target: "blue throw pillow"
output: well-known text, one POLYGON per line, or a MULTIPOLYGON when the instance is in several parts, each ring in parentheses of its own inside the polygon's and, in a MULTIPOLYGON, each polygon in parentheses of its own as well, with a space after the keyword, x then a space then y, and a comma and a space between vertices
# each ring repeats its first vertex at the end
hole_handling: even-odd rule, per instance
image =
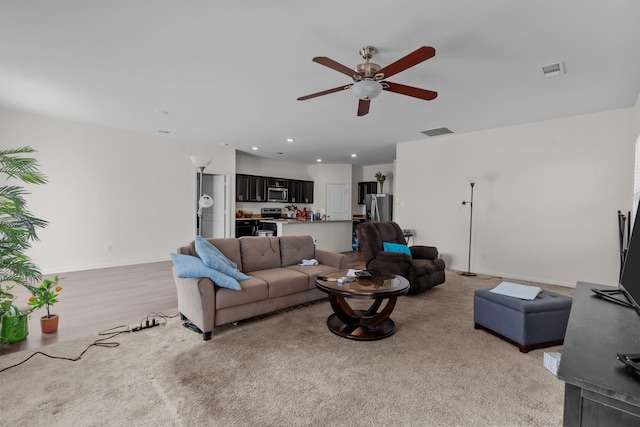
POLYGON ((203 255, 200 254, 200 250, 204 253, 211 253, 216 255, 221 258, 223 262, 233 269, 238 269, 238 265, 232 261, 227 258, 221 251, 207 240, 200 236, 195 236, 195 245, 196 251, 200 257, 204 260, 203 255))
POLYGON ((209 278, 218 286, 234 290, 242 290, 237 280, 222 273, 206 266, 200 258, 192 256, 173 253, 170 253, 176 272, 177 277, 182 278, 209 278))
POLYGON ((401 244, 387 242, 383 242, 383 250, 385 251, 396 252, 400 252, 408 254, 410 256, 412 255, 410 250, 408 246, 401 244))
POLYGON ((196 236, 195 243, 196 252, 207 267, 214 269, 237 280, 246 280, 251 277, 238 270, 237 265, 224 256, 221 251, 205 239, 199 236, 196 236))

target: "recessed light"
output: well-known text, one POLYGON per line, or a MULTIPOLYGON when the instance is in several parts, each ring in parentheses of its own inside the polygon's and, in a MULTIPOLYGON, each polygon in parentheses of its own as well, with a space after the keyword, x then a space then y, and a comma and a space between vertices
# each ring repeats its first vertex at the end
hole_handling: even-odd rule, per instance
POLYGON ((165 130, 159 130, 156 132, 160 133, 165 134, 172 134, 172 132, 165 130))
POLYGON ((168 115, 169 113, 168 111, 162 110, 156 109, 158 110, 154 110, 155 113, 161 115, 168 115))
POLYGON ((252 147, 253 150, 259 150, 259 147, 252 147))
POLYGON ((353 158, 357 157, 357 154, 353 153, 352 155, 351 153, 351 157, 355 157, 353 158))
POLYGON ((291 138, 287 138, 286 141, 290 143, 295 141, 295 139, 291 138))
POLYGON ((322 162, 322 159, 318 158, 317 161, 318 162, 322 162))
POLYGON ((229 144, 224 142, 220 144, 223 146, 228 146, 229 144))

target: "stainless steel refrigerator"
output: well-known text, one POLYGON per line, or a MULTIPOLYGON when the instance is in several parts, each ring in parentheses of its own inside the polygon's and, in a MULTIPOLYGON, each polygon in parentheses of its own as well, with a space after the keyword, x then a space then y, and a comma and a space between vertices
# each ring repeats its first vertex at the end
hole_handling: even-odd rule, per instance
POLYGON ((388 194, 367 194, 365 199, 366 203, 366 215, 367 221, 392 221, 393 196, 388 194))

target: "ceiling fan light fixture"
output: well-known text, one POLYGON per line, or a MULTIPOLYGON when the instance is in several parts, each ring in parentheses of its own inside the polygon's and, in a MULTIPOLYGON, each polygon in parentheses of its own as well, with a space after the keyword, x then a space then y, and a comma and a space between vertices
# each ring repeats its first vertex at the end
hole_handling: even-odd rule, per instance
POLYGON ((361 81, 357 82, 352 85, 351 89, 355 96, 363 100, 370 100, 378 96, 381 92, 383 88, 381 84, 374 80, 366 79, 361 81))

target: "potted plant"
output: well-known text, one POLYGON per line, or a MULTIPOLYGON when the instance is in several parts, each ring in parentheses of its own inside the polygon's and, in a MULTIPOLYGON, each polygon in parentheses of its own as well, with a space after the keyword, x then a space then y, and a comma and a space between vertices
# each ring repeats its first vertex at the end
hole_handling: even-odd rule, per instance
MULTIPOLYGON (((25 285, 32 281, 41 279, 41 274, 39 270, 25 253, 30 247, 32 242, 38 240, 36 229, 46 227, 47 222, 32 215, 28 209, 24 197, 27 193, 24 188, 11 182, 16 180, 28 184, 46 184, 46 177, 38 171, 38 164, 35 159, 23 156, 35 151, 29 146, 13 149, 0 149, 0 180, 3 184, 0 188, 0 283, 11 282, 21 285, 25 285)), ((17 323, 26 327, 28 314, 21 314, 12 303, 14 297, 6 291, 11 289, 0 289, 0 313, 4 319, 2 329, 7 329, 9 323, 13 324, 17 323)), ((25 338, 28 331, 24 330, 22 334, 25 338)))
POLYGON ((46 305, 47 315, 40 318, 41 328, 42 333, 51 333, 57 331, 59 319, 58 314, 51 314, 50 310, 50 306, 58 302, 58 293, 62 290, 61 286, 53 286, 58 284, 60 278, 56 275, 53 280, 45 279, 42 282, 39 286, 23 285, 32 293, 32 297, 29 300, 28 305, 32 307, 29 313, 30 313, 46 305))
POLYGON ((10 314, 14 297, 13 295, 9 293, 13 287, 12 285, 4 287, 0 282, 0 347, 8 343, 8 338, 2 332, 2 321, 5 315, 10 314))
POLYGON ((384 175, 379 171, 374 175, 380 186, 380 192, 383 193, 383 186, 386 179, 386 176, 384 175))
POLYGON ((288 213, 287 217, 291 218, 296 216, 297 209, 298 209, 296 205, 294 204, 289 205, 285 206, 285 209, 287 209, 288 213))

